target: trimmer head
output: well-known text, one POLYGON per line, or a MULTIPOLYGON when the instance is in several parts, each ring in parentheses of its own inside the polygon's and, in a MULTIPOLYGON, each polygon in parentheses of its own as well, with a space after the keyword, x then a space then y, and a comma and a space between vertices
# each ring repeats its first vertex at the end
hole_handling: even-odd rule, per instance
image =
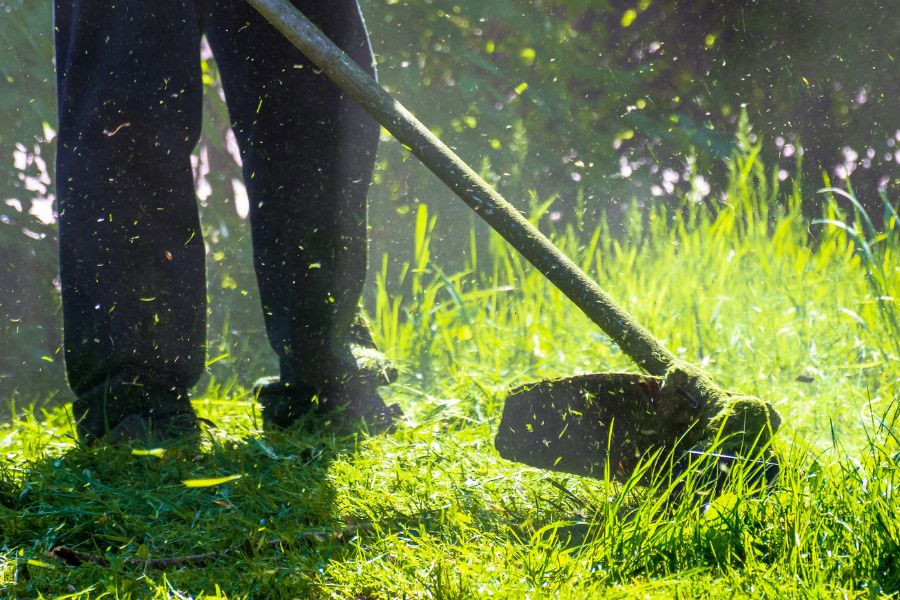
POLYGON ((674 444, 685 431, 682 427, 670 428, 658 418, 658 402, 661 395, 662 378, 630 373, 598 373, 527 384, 512 390, 506 401, 495 444, 499 452, 504 458, 536 467, 602 478, 607 460, 614 476, 626 476, 649 449, 674 444))
POLYGON ((683 449, 673 457, 679 464, 693 452, 707 448, 716 437, 726 440, 713 451, 743 461, 749 447, 764 447, 778 425, 777 414, 765 403, 754 398, 731 395, 711 385, 703 375, 678 367, 664 378, 634 373, 597 373, 527 384, 512 390, 507 398, 495 442, 496 448, 504 458, 536 467, 603 479, 608 464, 612 479, 627 480, 638 465, 653 456, 668 460, 674 448, 683 449))

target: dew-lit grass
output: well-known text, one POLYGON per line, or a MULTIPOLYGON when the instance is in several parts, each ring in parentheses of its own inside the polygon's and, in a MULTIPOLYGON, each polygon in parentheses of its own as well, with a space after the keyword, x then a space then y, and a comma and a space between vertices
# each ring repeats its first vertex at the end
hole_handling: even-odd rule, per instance
POLYGON ((264 435, 246 380, 217 381, 195 395, 197 412, 214 422, 201 450, 85 449, 72 444, 70 419, 64 409, 25 417, 0 428, 0 597, 144 598, 645 597, 865 597, 900 593, 900 519, 896 489, 900 456, 900 369, 896 298, 900 297, 897 217, 889 213, 883 233, 828 204, 818 224, 800 215, 800 190, 784 190, 748 151, 734 161, 726 199, 714 215, 706 205, 688 204, 671 212, 632 213, 626 237, 601 228, 589 236, 557 231, 557 241, 601 284, 677 355, 703 365, 729 389, 770 399, 785 420, 774 445, 783 473, 777 488, 762 494, 736 476, 718 498, 693 496, 703 482, 696 472, 622 484, 549 473, 501 460, 492 446, 505 388, 531 380, 574 373, 634 368, 598 329, 497 239, 469 251, 469 269, 447 274, 429 258, 434 218, 421 206, 415 232, 413 265, 373 264, 379 284, 369 309, 380 345, 404 368, 400 382, 385 391, 406 410, 406 420, 392 435, 337 437, 329 431, 264 435), (67 566, 47 556, 59 545, 107 559, 108 565, 67 566), (217 552, 207 563, 151 568, 139 561, 196 555, 217 552))

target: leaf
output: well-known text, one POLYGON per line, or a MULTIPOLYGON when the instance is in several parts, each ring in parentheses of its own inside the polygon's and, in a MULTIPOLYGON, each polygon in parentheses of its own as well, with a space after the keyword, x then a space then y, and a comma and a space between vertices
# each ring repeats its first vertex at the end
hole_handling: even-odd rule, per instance
POLYGON ((31 566, 43 568, 53 568, 54 565, 50 564, 46 562, 35 559, 28 559, 27 562, 28 565, 31 566))
POLYGON ((523 63, 527 66, 531 66, 534 62, 536 57, 536 53, 535 49, 528 47, 522 49, 520 53, 520 57, 523 63))
POLYGON ((216 363, 222 360, 226 359, 230 357, 230 353, 226 353, 219 354, 219 355, 207 361, 205 364, 207 368, 216 363))
POLYGON ((187 488, 200 488, 211 487, 219 485, 242 478, 243 474, 237 474, 219 478, 197 479, 189 479, 181 481, 187 488))
POLYGON ((150 449, 132 449, 132 456, 151 456, 161 458, 165 455, 166 451, 165 448, 154 448, 150 449))
POLYGON ((840 307, 838 311, 846 315, 863 327, 868 329, 868 326, 864 319, 856 312, 848 308, 840 307))

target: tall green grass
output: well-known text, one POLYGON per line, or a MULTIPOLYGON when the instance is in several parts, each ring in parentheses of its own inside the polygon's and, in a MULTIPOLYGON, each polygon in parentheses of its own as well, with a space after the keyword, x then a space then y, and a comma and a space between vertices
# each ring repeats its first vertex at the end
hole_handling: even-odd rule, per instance
MULTIPOLYGON (((785 419, 774 446, 782 466, 778 488, 762 492, 739 466, 720 495, 708 494, 698 469, 640 484, 641 472, 623 484, 545 472, 501 460, 491 445, 506 388, 532 380, 581 372, 635 369, 624 355, 564 298, 496 237, 481 245, 473 233, 464 271, 446 274, 430 255, 440 223, 424 204, 418 208, 411 263, 396 266, 387 257, 377 267, 377 288, 369 307, 379 343, 402 367, 402 379, 384 393, 405 408, 407 418, 393 435, 338 437, 324 429, 263 436, 255 404, 239 375, 195 395, 198 412, 215 422, 202 449, 134 454, 131 449, 88 449, 72 445, 70 420, 63 409, 25 417, 0 429, 0 597, 159 598, 430 597, 872 597, 900 593, 900 517, 896 490, 900 460, 900 367, 896 300, 900 291, 897 213, 885 198, 885 231, 875 231, 861 210, 845 215, 825 190, 822 217, 814 222, 801 215, 801 187, 783 188, 758 160, 758 148, 745 140, 716 207, 690 203, 628 213, 621 230, 612 231, 604 218, 587 232, 575 225, 552 233, 563 249, 680 357, 702 364, 724 387, 770 399, 785 419), (132 561, 210 552, 222 554, 208 564, 156 570, 132 561), (66 566, 46 556, 58 544, 108 558, 110 565, 66 566), (183 480, 235 476, 243 477, 205 488, 188 488, 183 480)), ((539 223, 547 204, 535 199, 532 218, 539 223)))

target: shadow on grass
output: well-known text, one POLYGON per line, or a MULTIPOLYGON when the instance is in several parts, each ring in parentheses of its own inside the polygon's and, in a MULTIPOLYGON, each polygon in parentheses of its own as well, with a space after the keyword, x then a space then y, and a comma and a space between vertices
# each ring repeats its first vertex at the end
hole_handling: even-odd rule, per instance
POLYGON ((17 469, 0 468, 0 542, 9 559, 0 580, 15 598, 85 592, 87 598, 107 592, 143 598, 159 591, 159 585, 209 594, 219 586, 231 594, 273 598, 292 597, 312 589, 314 577, 328 561, 339 560, 349 551, 348 541, 365 525, 339 521, 329 470, 335 458, 356 452, 359 435, 336 435, 308 427, 284 433, 228 438, 216 430, 208 431, 201 448, 187 444, 163 449, 76 446, 60 455, 47 455, 17 469), (64 546, 70 554, 57 553, 55 561, 51 551, 64 546))

